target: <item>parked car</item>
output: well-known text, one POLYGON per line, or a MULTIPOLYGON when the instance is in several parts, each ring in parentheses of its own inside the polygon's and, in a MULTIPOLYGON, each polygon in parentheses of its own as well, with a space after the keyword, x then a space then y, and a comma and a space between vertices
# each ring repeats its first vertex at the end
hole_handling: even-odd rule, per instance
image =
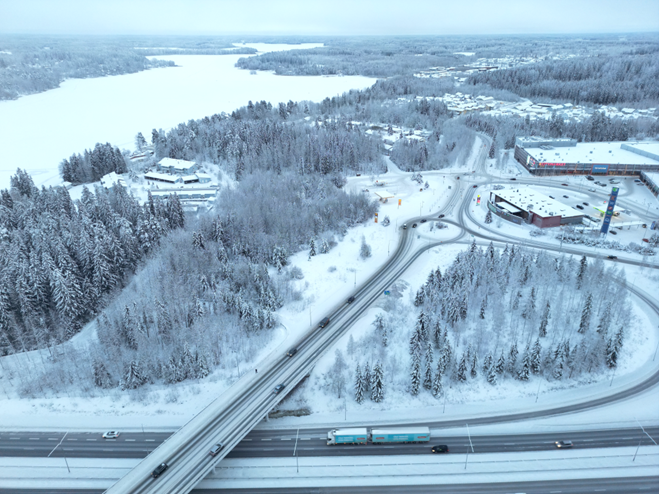
POLYGON ((355 298, 355 296, 351 296, 347 299, 347 303, 349 304, 353 302, 354 302, 355 298))
POLYGON ((425 219, 422 219, 421 218, 420 223, 424 223, 428 220, 425 219))
POLYGON ((456 176, 456 179, 458 180, 461 178, 458 176, 456 176))
POLYGON ((102 438, 107 439, 115 439, 119 437, 120 436, 120 432, 118 431, 108 431, 102 435, 102 438))
POLYGON ((447 445, 435 445, 437 446, 433 446, 431 450, 433 454, 434 453, 449 453, 449 449, 447 445))
POLYGON ((286 354, 289 358, 294 356, 298 351, 297 348, 291 348, 286 354))
POLYGON ((273 394, 278 394, 285 388, 285 384, 278 384, 273 390, 273 394))
POLYGON ((606 187, 607 185, 604 183, 600 183, 601 188, 602 187, 606 187))
POLYGON ((587 180, 591 181, 595 180, 593 179, 595 178, 589 175, 587 175, 586 178, 587 180))
POLYGON ((571 448, 573 447, 573 443, 570 441, 556 441, 555 444, 557 448, 565 449, 566 448, 571 448))
POLYGON ((211 449, 209 453, 212 457, 216 456, 223 448, 223 444, 221 443, 219 443, 214 446, 211 449))
POLYGON ((649 243, 649 239, 645 238, 643 238, 642 241, 648 243, 649 243))
POLYGON ((167 463, 162 463, 156 467, 152 472, 151 475, 154 479, 159 477, 161 475, 166 471, 168 467, 167 463))
POLYGON ((613 255, 610 255, 606 257, 611 260, 616 260, 618 259, 617 256, 613 255))
POLYGON ((550 197, 551 199, 555 199, 555 197, 550 195, 551 196, 547 196, 550 197))

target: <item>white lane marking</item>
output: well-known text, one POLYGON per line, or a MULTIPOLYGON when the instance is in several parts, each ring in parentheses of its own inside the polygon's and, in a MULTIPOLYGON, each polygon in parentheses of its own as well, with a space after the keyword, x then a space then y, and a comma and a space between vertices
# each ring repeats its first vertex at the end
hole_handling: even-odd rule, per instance
POLYGON ((48 440, 55 440, 55 441, 59 439, 57 438, 48 438, 48 440))
POLYGON ((29 438, 29 440, 39 440, 39 438, 29 438))
POLYGON ((13 437, 8 438, 11 440, 19 440, 22 438, 13 437))
POLYGON ((551 494, 561 493, 563 491, 550 491, 551 494))
POLYGON ((244 439, 242 440, 244 441, 252 441, 252 439, 248 438, 244 439))
POLYGON ((149 442, 153 442, 156 440, 152 439, 147 439, 144 441, 149 442))
POLYGON ((33 450, 36 448, 22 448, 25 450, 33 450))
POLYGON ((67 441, 76 441, 79 439, 67 439, 67 441))
POLYGON ((98 439, 86 439, 86 441, 95 441, 98 439))
POLYGON ((264 449, 262 450, 264 451, 274 451, 274 448, 266 448, 264 449))
POLYGON ((135 442, 135 439, 125 439, 126 442, 135 442))
POLYGON ((312 438, 300 438, 300 440, 309 440, 312 438))
POLYGON ((289 438, 283 438, 280 440, 285 441, 290 441, 293 439, 289 438))
POLYGON ((260 439, 263 441, 270 441, 273 439, 265 438, 260 439))
POLYGON ((582 441, 587 442, 592 442, 595 440, 593 439, 585 439, 582 441))
POLYGON ((595 492, 602 492, 606 491, 606 489, 594 489, 595 492))
POLYGON ((504 445, 514 445, 517 443, 504 443, 504 445))

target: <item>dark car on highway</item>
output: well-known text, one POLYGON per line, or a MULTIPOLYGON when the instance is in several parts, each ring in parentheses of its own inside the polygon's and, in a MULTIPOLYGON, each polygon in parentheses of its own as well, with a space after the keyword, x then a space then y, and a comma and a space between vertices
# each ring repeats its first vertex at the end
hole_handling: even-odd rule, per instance
POLYGON ((607 258, 611 260, 616 260, 618 259, 617 256, 611 255, 607 256, 607 258))
POLYGON ((558 441, 556 442, 555 443, 556 447, 562 449, 568 448, 572 448, 573 447, 573 443, 570 441, 558 441))
POLYGON ((564 186, 568 186, 568 184, 567 183, 563 183, 560 185, 564 186))
POLYGON ((513 177, 514 178, 510 178, 511 181, 516 181, 517 179, 513 177))
POLYGON ((347 299, 347 303, 349 303, 349 304, 353 302, 354 302, 355 298, 355 296, 351 296, 347 299))
POLYGON ((433 454, 434 453, 449 453, 449 449, 447 445, 435 445, 437 446, 433 446, 431 450, 433 454))
POLYGON ((162 463, 156 467, 151 473, 151 477, 156 478, 157 478, 161 475, 167 470, 168 466, 166 463, 162 463))
POLYGON ((416 228, 417 227, 417 223, 414 223, 412 226, 412 228, 416 228))
POLYGON ((330 321, 329 317, 325 317, 319 324, 319 327, 322 328, 323 328, 328 325, 330 321))
POLYGON ((219 443, 217 444, 211 448, 210 453, 209 451, 210 456, 216 456, 223 448, 223 444, 221 443, 219 443))
POLYGON ((292 357, 298 352, 297 348, 292 348, 286 353, 287 357, 292 357))
POLYGON ((273 394, 278 394, 285 388, 285 384, 278 384, 273 390, 273 394))
POLYGON ((581 203, 585 206, 589 206, 589 204, 590 203, 586 202, 581 203))
POLYGON ((587 180, 591 181, 595 180, 593 179, 595 178, 589 175, 587 175, 586 178, 587 180))

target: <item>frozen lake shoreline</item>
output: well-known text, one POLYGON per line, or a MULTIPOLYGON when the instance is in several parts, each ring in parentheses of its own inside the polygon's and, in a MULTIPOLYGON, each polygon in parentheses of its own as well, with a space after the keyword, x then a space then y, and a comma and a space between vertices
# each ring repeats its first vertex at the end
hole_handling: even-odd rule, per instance
MULTIPOLYGON (((63 82, 59 88, 9 101, 0 101, 0 146, 3 150, 3 159, 0 163, 0 189, 8 187, 12 176, 18 167, 28 170, 38 186, 58 185, 61 181, 58 168, 60 162, 74 153, 80 153, 100 142, 109 142, 123 149, 134 149, 134 136, 141 131, 149 141, 152 129, 168 129, 182 122, 236 109, 252 101, 268 101, 275 105, 280 101, 320 100, 354 89, 363 89, 373 84, 375 79, 358 76, 334 77, 278 76, 264 71, 254 75, 233 66, 242 55, 174 55, 160 58, 174 61, 178 67, 149 70, 133 74, 89 79, 73 79, 63 82)), ((318 44, 287 45, 246 44, 264 52, 318 47, 318 44)))

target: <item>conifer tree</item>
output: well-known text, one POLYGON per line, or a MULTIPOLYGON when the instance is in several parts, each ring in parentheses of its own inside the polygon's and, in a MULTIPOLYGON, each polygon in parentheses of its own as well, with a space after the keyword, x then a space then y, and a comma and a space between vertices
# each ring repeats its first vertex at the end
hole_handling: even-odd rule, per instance
POLYGON ((492 214, 490 210, 488 208, 488 212, 486 213, 485 222, 487 224, 491 224, 492 222, 492 214))
POLYGON ((553 373, 553 377, 557 380, 561 380, 563 376, 564 365, 563 358, 561 357, 560 356, 556 363, 553 373))
POLYGON ((548 322, 550 318, 550 304, 551 303, 547 302, 542 318, 540 325, 539 332, 539 336, 542 337, 546 337, 547 333, 548 322))
POLYGON ((476 378, 478 374, 478 362, 477 355, 474 353, 472 357, 471 368, 470 374, 472 378, 476 378))
POLYGON ((588 330, 590 326, 590 321, 592 306, 592 294, 588 294, 583 309, 579 327, 578 332, 582 334, 588 330))
POLYGON ((411 380, 410 393, 414 396, 418 395, 420 389, 421 381, 420 363, 420 359, 419 355, 415 353, 412 357, 412 366, 410 378, 411 380))
POLYGON ((515 370, 517 358, 519 352, 518 351, 516 342, 511 345, 511 347, 509 353, 508 361, 509 371, 514 377, 515 374, 515 370))
POLYGON ((433 377, 432 370, 432 365, 434 360, 434 356, 432 344, 429 340, 427 346, 425 357, 425 362, 426 366, 423 384, 424 388, 429 390, 432 386, 433 377))
POLYGON ((487 375, 487 379, 488 383, 492 385, 496 385, 497 383, 497 373, 495 369, 495 366, 491 366, 488 371, 487 375))
POLYGON ((487 374, 489 370, 493 365, 493 357, 491 353, 488 353, 488 354, 484 360, 483 366, 482 369, 484 374, 487 375, 487 374))
POLYGON ((381 365, 379 361, 378 361, 373 369, 373 373, 371 383, 371 399, 377 403, 381 402, 384 398, 384 389, 383 374, 381 365))
POLYGON ((365 392, 367 392, 371 390, 372 375, 369 362, 367 361, 364 367, 362 375, 363 377, 364 386, 365 392))
POLYGON ((431 392, 433 396, 437 398, 442 395, 443 391, 442 380, 442 374, 438 363, 438 367, 432 382, 432 387, 431 392))
POLYGON ((613 368, 617 366, 618 352, 617 346, 616 346, 614 337, 611 337, 607 343, 605 360, 606 364, 609 368, 613 368))
POLYGON ((364 381, 359 364, 358 363, 355 372, 355 383, 354 387, 355 391, 355 400, 358 404, 362 404, 364 400, 365 389, 365 385, 364 381))
POLYGON ((529 379, 530 367, 530 356, 527 347, 527 349, 522 360, 522 364, 517 374, 518 379, 522 381, 526 381, 529 379))
POLYGON ((467 379, 467 369, 466 356, 467 355, 463 354, 459 363, 459 364, 457 372, 457 379, 462 382, 465 382, 467 379))
POLYGON ((587 260, 586 255, 583 255, 580 261, 579 269, 576 276, 576 285, 577 289, 581 289, 583 285, 585 273, 587 268, 587 260))
POLYGON ((496 365, 495 369, 497 374, 502 375, 505 369, 506 363, 506 361, 503 350, 502 350, 501 354, 496 364, 496 365))
POLYGON ((316 255, 315 239, 311 238, 310 243, 310 248, 309 257, 317 256, 316 255))
POLYGON ((533 348, 531 356, 531 372, 534 374, 539 374, 541 365, 541 352, 542 348, 538 338, 535 342, 533 348))
POLYGON ((610 323, 611 315, 610 305, 607 304, 597 326, 597 332, 600 336, 604 337, 607 335, 610 323))

